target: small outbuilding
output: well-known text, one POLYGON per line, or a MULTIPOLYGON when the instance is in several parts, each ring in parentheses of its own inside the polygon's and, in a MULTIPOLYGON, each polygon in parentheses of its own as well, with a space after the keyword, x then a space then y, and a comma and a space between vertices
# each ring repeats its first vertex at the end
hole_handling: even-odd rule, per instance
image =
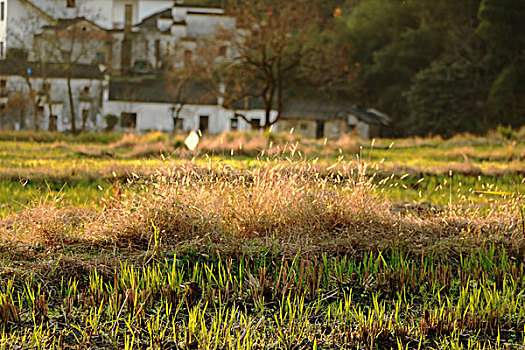
POLYGON ((360 107, 353 105, 341 103, 325 103, 305 101, 293 101, 286 103, 281 113, 281 117, 276 126, 277 131, 288 131, 292 129, 297 133, 306 138, 324 138, 335 139, 339 138, 345 134, 351 132, 359 133, 364 138, 368 138, 381 136, 383 128, 389 126, 391 122, 390 118, 385 114, 373 108, 364 109, 360 107))

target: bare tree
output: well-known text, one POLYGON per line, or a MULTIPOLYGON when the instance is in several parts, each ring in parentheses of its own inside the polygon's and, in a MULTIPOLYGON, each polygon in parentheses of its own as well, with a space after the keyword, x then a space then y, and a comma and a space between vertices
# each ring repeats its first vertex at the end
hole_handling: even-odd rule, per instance
MULTIPOLYGON (((262 100, 265 113, 264 124, 267 129, 280 119, 287 88, 295 84, 308 84, 320 87, 332 85, 337 81, 348 79, 350 75, 342 60, 328 44, 323 29, 325 18, 321 18, 315 2, 304 0, 282 2, 278 0, 233 0, 229 2, 229 13, 236 17, 238 30, 234 32, 221 31, 217 36, 217 40, 229 43, 231 54, 216 62, 212 77, 222 83, 223 106, 234 110, 237 103, 246 98, 257 98, 262 100), (272 109, 277 112, 276 117, 271 119, 272 109)), ((245 116, 237 113, 238 116, 246 120, 245 116)))
POLYGON ((34 49, 39 56, 51 63, 59 65, 66 77, 68 96, 71 118, 71 132, 77 133, 76 116, 76 112, 71 81, 73 77, 73 71, 76 64, 91 64, 95 60, 94 56, 99 52, 108 50, 107 45, 113 41, 111 35, 104 29, 84 17, 78 17, 71 19, 60 19, 53 25, 43 27, 42 33, 36 35, 34 49))
MULTIPOLYGON (((33 50, 33 41, 34 35, 39 33, 44 25, 53 23, 54 19, 46 13, 36 10, 32 12, 28 11, 18 22, 13 22, 7 29, 7 34, 10 39, 10 45, 7 50, 7 56, 10 65, 15 66, 17 71, 21 72, 28 91, 28 95, 25 103, 31 107, 29 109, 32 114, 33 129, 38 130, 39 126, 38 107, 41 102, 41 96, 38 87, 34 87, 34 79, 33 70, 35 63, 39 65, 39 58, 33 50)), ((26 106, 22 109, 17 107, 17 114, 28 112, 26 106)), ((40 76, 45 82, 46 78, 45 74, 46 70, 41 70, 40 76)), ((19 101, 18 95, 22 92, 18 92, 17 97, 12 101, 19 101)), ((25 123, 22 123, 21 129, 25 127, 25 123)))
POLYGON ((214 71, 217 65, 217 59, 220 57, 221 47, 215 40, 211 41, 202 39, 190 46, 180 43, 174 45, 172 52, 168 58, 168 63, 164 72, 165 84, 166 90, 170 93, 173 98, 173 113, 174 123, 178 120, 183 109, 188 104, 198 104, 207 101, 216 100, 219 92, 219 86, 213 78, 214 71))

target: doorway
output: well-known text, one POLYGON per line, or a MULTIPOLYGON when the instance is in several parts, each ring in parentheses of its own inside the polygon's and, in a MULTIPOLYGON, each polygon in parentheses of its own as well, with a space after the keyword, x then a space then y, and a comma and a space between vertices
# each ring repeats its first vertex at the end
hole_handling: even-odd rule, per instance
POLYGON ((202 116, 199 116, 199 129, 202 134, 204 134, 208 132, 209 126, 209 116, 204 115, 200 115, 202 116))
POLYGON ((131 66, 132 50, 132 42, 130 38, 127 37, 126 36, 122 42, 121 55, 121 69, 128 68, 131 66))
POLYGON ((325 124, 324 121, 317 121, 316 124, 316 138, 319 139, 324 137, 324 128, 325 124))

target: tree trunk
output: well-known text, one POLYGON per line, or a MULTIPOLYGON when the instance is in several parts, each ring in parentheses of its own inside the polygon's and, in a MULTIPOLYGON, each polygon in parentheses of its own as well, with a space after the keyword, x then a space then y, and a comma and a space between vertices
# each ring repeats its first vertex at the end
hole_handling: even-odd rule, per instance
MULTIPOLYGON (((24 77, 26 84, 28 87, 29 91, 29 95, 31 99, 32 103, 33 115, 33 127, 37 132, 38 128, 38 102, 34 96, 35 92, 33 89, 31 81, 29 76, 27 73, 27 69, 24 77)), ((24 123, 24 128, 25 126, 25 121, 24 123)), ((20 128, 22 129, 22 124, 20 128)))
POLYGON ((70 107, 71 121, 71 130, 73 134, 76 134, 76 121, 75 110, 73 100, 73 96, 71 84, 71 78, 70 73, 68 70, 67 79, 68 95, 70 107))

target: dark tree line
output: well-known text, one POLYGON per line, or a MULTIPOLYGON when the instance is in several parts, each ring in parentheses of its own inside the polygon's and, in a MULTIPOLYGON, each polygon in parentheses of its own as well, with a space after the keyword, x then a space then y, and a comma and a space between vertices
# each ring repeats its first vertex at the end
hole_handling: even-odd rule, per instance
POLYGON ((348 59, 356 66, 357 74, 346 92, 351 99, 374 105, 393 116, 396 127, 393 131, 396 135, 417 134, 441 134, 446 136, 465 131, 481 133, 500 124, 517 127, 525 123, 525 0, 404 0, 349 0, 343 7, 343 14, 339 22, 339 31, 334 33, 338 41, 348 46, 348 59))

